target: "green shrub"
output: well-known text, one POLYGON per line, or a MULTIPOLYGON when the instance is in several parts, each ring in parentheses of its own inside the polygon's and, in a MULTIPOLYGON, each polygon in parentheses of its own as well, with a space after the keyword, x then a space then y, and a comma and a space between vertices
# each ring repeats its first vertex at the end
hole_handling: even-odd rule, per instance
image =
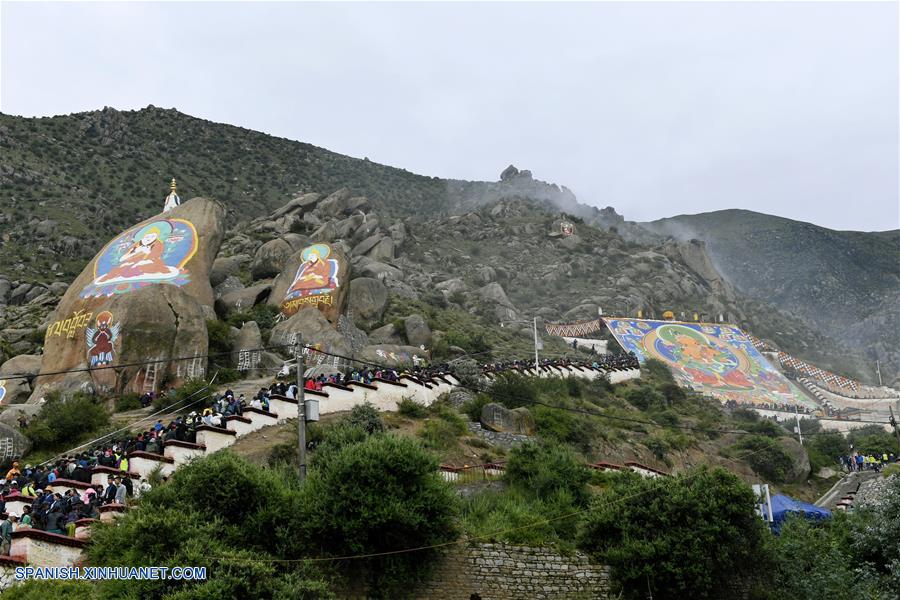
POLYGON ((99 429, 109 424, 109 414, 100 402, 91 397, 76 392, 68 401, 58 393, 51 393, 39 414, 29 424, 26 433, 31 440, 35 449, 59 449, 60 446, 73 444, 89 437, 99 429))
POLYGON ((537 392, 533 379, 517 373, 506 372, 499 375, 490 385, 486 391, 492 402, 496 402, 508 408, 516 408, 522 406, 531 406, 537 399, 537 392))
POLYGON ((141 408, 140 395, 136 393, 127 393, 117 397, 115 405, 115 412, 124 412, 134 410, 141 408))
POLYGON ((181 403, 176 405, 174 410, 194 410, 197 406, 201 405, 209 398, 212 393, 210 390, 204 390, 209 386, 208 382, 200 378, 186 380, 179 388, 157 396, 153 402, 153 408, 157 411, 169 406, 181 403))
POLYGON ((479 421, 481 417, 483 407, 493 401, 487 394, 479 393, 463 404, 462 409, 465 414, 469 417, 471 421, 479 421))
POLYGON ((428 413, 427 408, 420 403, 412 399, 404 396, 398 404, 397 408, 399 413, 402 415, 413 418, 424 418, 428 413))
POLYGON ((586 454, 592 450, 594 441, 605 438, 605 434, 601 427, 597 418, 552 407, 540 405, 536 405, 530 409, 535 422, 537 432, 543 437, 570 445, 579 451, 586 454))
POLYGON ((759 475, 774 483, 784 483, 789 466, 793 460, 784 450, 775 438, 758 435, 750 435, 745 437, 735 444, 726 449, 725 454, 733 458, 740 458, 750 465, 759 475))
POLYGON ((539 442, 526 442, 516 447, 510 452, 506 466, 505 479, 510 486, 539 497, 548 496, 559 490, 565 490, 578 505, 586 502, 588 496, 587 483, 590 478, 590 473, 584 462, 574 455, 571 450, 555 442, 541 441, 539 442))
POLYGON ((584 391, 584 380, 577 377, 567 377, 565 380, 567 388, 568 395, 571 397, 577 398, 582 396, 584 391))
POLYGON ((452 409, 446 406, 442 406, 432 412, 436 418, 431 418, 425 422, 420 434, 427 448, 440 451, 450 449, 458 445, 458 438, 467 433, 466 421, 452 409))
POLYGON ((208 337, 210 360, 211 365, 215 365, 221 367, 229 367, 235 364, 234 358, 231 354, 232 348, 231 328, 226 322, 214 319, 206 321, 208 337))
MULTIPOLYGON (((444 543, 456 538, 457 499, 451 489, 439 476, 437 460, 413 439, 385 434, 377 434, 344 446, 324 464, 315 463, 302 490, 301 509, 289 520, 305 533, 297 537, 318 555, 333 556, 379 553, 444 543)), ((428 568, 435 554, 432 550, 380 556, 346 565, 348 575, 362 577, 369 583, 370 592, 379 597, 393 598, 409 594, 411 585, 428 574, 428 568)))
POLYGON ((633 406, 638 409, 645 411, 653 409, 660 409, 666 407, 666 400, 665 396, 650 386, 643 385, 631 388, 626 391, 624 395, 625 399, 633 406))
POLYGON ((643 599, 650 593, 658 600, 691 598, 697 600, 735 597, 735 591, 767 572, 766 531, 755 511, 755 498, 751 489, 736 476, 722 469, 703 468, 686 475, 658 479, 624 478, 614 480, 613 486, 595 499, 579 524, 578 545, 601 563, 612 567, 614 578, 626 598, 643 599))
POLYGON ((378 409, 370 403, 366 402, 367 403, 355 405, 346 420, 349 425, 359 427, 369 434, 385 431, 385 427, 378 409))

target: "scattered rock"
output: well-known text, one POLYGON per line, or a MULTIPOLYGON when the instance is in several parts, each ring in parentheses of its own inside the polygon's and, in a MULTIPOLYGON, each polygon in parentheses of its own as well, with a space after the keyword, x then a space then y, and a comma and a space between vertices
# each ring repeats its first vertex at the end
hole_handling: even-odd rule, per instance
POLYGON ((368 335, 370 343, 375 344, 384 344, 399 345, 403 343, 403 341, 397 329, 392 322, 388 324, 371 331, 368 335))
POLYGON ((238 260, 234 257, 221 257, 215 259, 210 271, 210 280, 211 284, 214 288, 222 283, 230 276, 237 276, 240 270, 241 266, 238 260))
POLYGON ((216 286, 214 293, 216 300, 228 294, 245 288, 244 284, 235 276, 229 275, 226 279, 216 286))
POLYGON ((521 407, 514 409, 509 409, 497 403, 490 403, 483 406, 480 420, 483 426, 492 431, 510 433, 518 435, 533 435, 535 431, 535 422, 527 408, 521 407))
POLYGON ((272 289, 272 282, 265 282, 253 286, 233 291, 223 295, 217 300, 215 305, 216 313, 224 318, 233 313, 250 310, 254 306, 266 302, 272 289))
POLYGON ((366 322, 376 321, 381 318, 387 305, 388 297, 388 290, 380 280, 364 277, 351 280, 348 296, 348 309, 354 318, 366 322))
MULTIPOLYGON (((279 354, 289 357, 293 355, 293 350, 289 347, 301 340, 303 344, 317 346, 320 350, 345 356, 349 355, 349 344, 332 326, 321 311, 312 307, 301 310, 288 319, 276 325, 272 330, 269 341, 270 345, 283 347, 278 349, 279 354)), ((318 353, 311 353, 307 361, 308 365, 323 364, 324 360, 332 361, 334 357, 328 357, 318 353)))
POLYGON ((426 321, 421 315, 416 314, 408 316, 404 320, 406 337, 409 344, 413 346, 430 348, 432 344, 432 333, 426 321))
POLYGON ((254 257, 251 267, 251 274, 255 280, 274 277, 280 273, 288 259, 295 251, 288 242, 279 238, 264 243, 257 251, 254 257))

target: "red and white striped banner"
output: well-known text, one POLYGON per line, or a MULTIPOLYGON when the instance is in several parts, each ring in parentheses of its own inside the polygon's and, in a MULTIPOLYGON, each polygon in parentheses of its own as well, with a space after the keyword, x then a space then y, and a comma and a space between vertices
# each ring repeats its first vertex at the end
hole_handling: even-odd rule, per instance
POLYGON ((600 330, 602 326, 600 319, 592 319, 594 320, 581 321, 570 323, 545 323, 546 332, 550 335, 555 335, 563 337, 580 337, 600 330))

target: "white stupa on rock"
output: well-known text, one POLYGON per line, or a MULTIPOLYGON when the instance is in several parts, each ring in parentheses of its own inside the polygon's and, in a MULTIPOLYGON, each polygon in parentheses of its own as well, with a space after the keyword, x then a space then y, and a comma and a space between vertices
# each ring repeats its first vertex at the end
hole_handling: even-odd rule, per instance
POLYGON ((176 192, 177 186, 175 178, 172 178, 170 185, 170 193, 165 199, 163 213, 168 212, 177 207, 182 203, 179 197, 176 192))

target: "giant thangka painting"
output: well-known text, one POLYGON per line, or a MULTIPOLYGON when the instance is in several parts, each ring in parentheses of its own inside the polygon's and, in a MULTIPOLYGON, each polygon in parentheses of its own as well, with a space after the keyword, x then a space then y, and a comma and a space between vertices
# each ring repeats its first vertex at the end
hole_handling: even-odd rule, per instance
POLYGON ((606 323, 614 337, 626 351, 634 352, 641 363, 653 357, 666 363, 680 384, 724 401, 731 400, 741 403, 777 405, 784 404, 800 404, 813 407, 812 403, 761 355, 744 332, 734 326, 702 323, 685 323, 636 319, 607 319, 606 323))
POLYGON ((197 251, 198 237, 194 225, 185 219, 161 219, 145 225, 132 228, 112 240, 101 252, 94 263, 94 278, 80 293, 80 298, 107 297, 128 292, 156 283, 165 283, 180 286, 190 282, 190 276, 185 266, 197 251))
POLYGON ((305 306, 316 306, 320 304, 332 305, 334 300, 333 293, 340 285, 338 278, 339 265, 337 259, 331 258, 332 250, 328 244, 318 243, 304 249, 301 255, 303 261, 298 268, 293 280, 287 291, 281 306, 282 311, 288 316, 292 315, 305 306))

